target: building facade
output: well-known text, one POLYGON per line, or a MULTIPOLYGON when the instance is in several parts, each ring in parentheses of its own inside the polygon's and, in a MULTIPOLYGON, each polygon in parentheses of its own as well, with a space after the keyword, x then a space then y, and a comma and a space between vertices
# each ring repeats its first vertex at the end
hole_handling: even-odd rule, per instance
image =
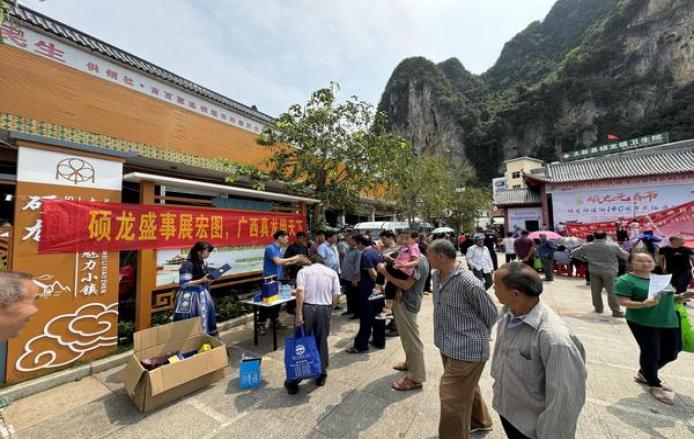
POLYGON ((225 182, 230 170, 221 157, 235 165, 262 166, 270 151, 256 143, 256 136, 274 120, 269 116, 41 14, 18 5, 10 21, 0 28, 5 44, 0 44, 0 256, 3 269, 29 273, 41 287, 39 311, 20 336, 0 346, 0 379, 11 384, 114 353, 118 342, 117 325, 129 319, 140 329, 150 327, 153 315, 171 312, 177 288, 177 271, 192 242, 204 240, 220 243, 211 264, 231 263, 233 269, 212 286, 214 293, 261 281, 263 247, 272 240, 272 232, 286 226, 291 235, 308 228, 308 212, 317 200, 288 193, 282 184, 270 182, 265 191, 257 191, 242 181, 232 184, 225 182), (86 207, 91 209, 84 225, 70 219, 59 221, 48 213, 86 207), (50 238, 81 235, 93 239, 91 244, 67 240, 49 245, 50 238))

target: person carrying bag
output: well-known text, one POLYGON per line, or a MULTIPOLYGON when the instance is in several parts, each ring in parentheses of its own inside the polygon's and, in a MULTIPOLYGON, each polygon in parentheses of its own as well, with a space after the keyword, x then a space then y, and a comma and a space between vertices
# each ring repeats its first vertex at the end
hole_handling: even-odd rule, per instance
POLYGON ((285 365, 287 381, 296 382, 306 379, 313 379, 320 376, 322 369, 320 355, 313 335, 306 336, 304 326, 302 325, 295 330, 295 337, 285 339, 285 365))

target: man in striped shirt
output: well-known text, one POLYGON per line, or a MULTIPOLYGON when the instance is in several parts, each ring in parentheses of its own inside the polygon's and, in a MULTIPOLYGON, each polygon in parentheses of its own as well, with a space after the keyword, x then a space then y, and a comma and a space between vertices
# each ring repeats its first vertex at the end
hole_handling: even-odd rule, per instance
POLYGON ((517 261, 502 266, 495 274, 495 294, 504 307, 497 328, 497 335, 491 369, 491 374, 495 381, 493 387, 493 408, 499 413, 506 435, 512 439, 537 438, 574 438, 578 418, 585 401, 585 383, 586 379, 585 352, 582 344, 563 320, 539 299, 543 286, 540 276, 530 267, 517 261))
POLYGON ((467 439, 472 431, 491 429, 492 420, 481 394, 478 383, 490 351, 489 341, 490 331, 497 318, 497 310, 481 281, 457 262, 457 252, 452 243, 444 238, 432 242, 427 249, 427 258, 432 268, 432 281, 434 296, 434 328, 435 344, 440 350, 444 368, 439 387, 441 411, 439 426, 439 438, 444 439, 467 439))

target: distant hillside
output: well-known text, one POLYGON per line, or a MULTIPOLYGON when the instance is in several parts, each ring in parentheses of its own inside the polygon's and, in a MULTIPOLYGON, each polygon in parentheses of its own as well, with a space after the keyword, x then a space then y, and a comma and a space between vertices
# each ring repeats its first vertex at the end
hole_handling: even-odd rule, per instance
POLYGON ((664 130, 670 131, 672 140, 694 137, 694 34, 691 30, 694 19, 694 0, 559 0, 542 22, 533 22, 505 45, 495 65, 482 75, 471 74, 458 59, 452 58, 438 64, 421 57, 404 59, 394 70, 382 95, 379 109, 388 113, 391 127, 412 141, 417 149, 425 153, 441 154, 473 164, 483 181, 498 173, 503 160, 524 155, 532 155, 547 160, 557 159, 561 153, 604 141, 608 132, 626 137, 664 130))

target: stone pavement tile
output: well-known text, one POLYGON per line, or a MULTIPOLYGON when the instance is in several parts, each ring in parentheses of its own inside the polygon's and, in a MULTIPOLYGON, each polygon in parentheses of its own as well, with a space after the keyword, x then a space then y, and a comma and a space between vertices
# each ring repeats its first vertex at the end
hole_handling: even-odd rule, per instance
POLYGON ((371 437, 378 438, 385 438, 398 437, 409 429, 412 421, 412 414, 417 412, 422 392, 405 392, 400 394, 399 400, 382 398, 371 392, 358 390, 343 394, 344 400, 324 418, 314 429, 330 437, 343 439, 371 437))
POLYGON ((353 392, 354 388, 334 379, 329 375, 324 387, 317 387, 313 381, 303 381, 299 386, 299 393, 292 395, 288 394, 282 385, 278 389, 279 393, 275 394, 272 398, 265 398, 254 411, 253 416, 270 417, 278 415, 295 420, 310 428, 314 428, 353 392))
POLYGON ((127 391, 126 391, 121 378, 121 373, 125 366, 123 365, 118 367, 95 374, 93 377, 100 382, 109 389, 113 393, 127 398, 127 391))
POLYGON ((690 396, 694 393, 686 391, 694 388, 690 385, 677 395, 673 406, 667 406, 656 401, 648 392, 648 388, 633 382, 633 374, 619 369, 601 365, 591 364, 588 376, 588 397, 596 401, 601 401, 608 406, 614 404, 649 413, 662 414, 672 418, 685 421, 694 417, 694 413, 691 408, 694 404, 694 400, 690 396))
POLYGON ((262 387, 243 390, 239 389, 238 382, 238 378, 235 374, 230 379, 226 379, 196 393, 190 398, 195 404, 210 407, 216 412, 230 419, 247 415, 248 413, 257 409, 261 402, 279 397, 283 392, 282 384, 283 379, 270 377, 264 373, 262 387))
MULTIPOLYGON (((76 438, 97 438, 105 436, 125 426, 133 425, 144 417, 130 402, 109 392, 110 396, 91 402, 78 408, 63 413, 59 416, 53 417, 33 427, 19 431, 17 436, 21 438, 51 439, 76 438)), ((81 400, 78 393, 71 396, 75 399, 81 400)), ((49 406, 41 406, 47 411, 53 408, 49 406)))
MULTIPOLYGON (((640 438, 660 438, 665 439, 690 438, 694 432, 694 424, 690 421, 685 421, 673 418, 665 414, 661 414, 640 408, 632 404, 627 400, 612 404, 606 404, 589 400, 584 408, 581 419, 579 419, 579 431, 577 437, 640 438), (588 436, 586 426, 594 422, 603 422, 606 428, 597 432, 602 435, 588 436)), ((662 412, 667 413, 667 406, 662 412)), ((694 414, 690 413, 690 417, 694 414)))
POLYGON ((13 426, 16 431, 22 430, 63 415, 90 402, 99 400, 111 395, 111 391, 98 380, 92 377, 87 377, 79 381, 66 384, 13 402, 5 411, 7 422, 13 426), (81 396, 77 399, 75 395, 81 396))
POLYGON ((369 351, 368 353, 354 354, 349 354, 344 351, 330 356, 330 365, 328 369, 329 378, 350 386, 354 388, 364 380, 363 372, 373 366, 374 359, 374 351, 369 351))
POLYGON ((169 438, 187 437, 194 438, 201 437, 208 432, 213 431, 222 423, 218 421, 230 421, 210 408, 194 403, 194 399, 188 397, 177 401, 148 413, 135 424, 130 425, 111 433, 106 437, 115 438, 127 437, 140 438, 154 437, 169 438), (208 416, 209 411, 218 419, 208 416))
POLYGON ((607 424, 614 422, 606 411, 604 406, 588 402, 587 401, 582 410, 577 423, 576 438, 610 438, 610 426, 607 424))
MULTIPOLYGON (((252 413, 215 431, 214 433, 206 437, 217 439, 244 438, 285 439, 302 438, 309 437, 319 439, 325 438, 324 436, 318 435, 315 431, 296 420, 296 415, 289 418, 280 415, 264 413, 262 416, 256 413, 252 413)), ((204 437, 202 435, 189 437, 204 437)))

